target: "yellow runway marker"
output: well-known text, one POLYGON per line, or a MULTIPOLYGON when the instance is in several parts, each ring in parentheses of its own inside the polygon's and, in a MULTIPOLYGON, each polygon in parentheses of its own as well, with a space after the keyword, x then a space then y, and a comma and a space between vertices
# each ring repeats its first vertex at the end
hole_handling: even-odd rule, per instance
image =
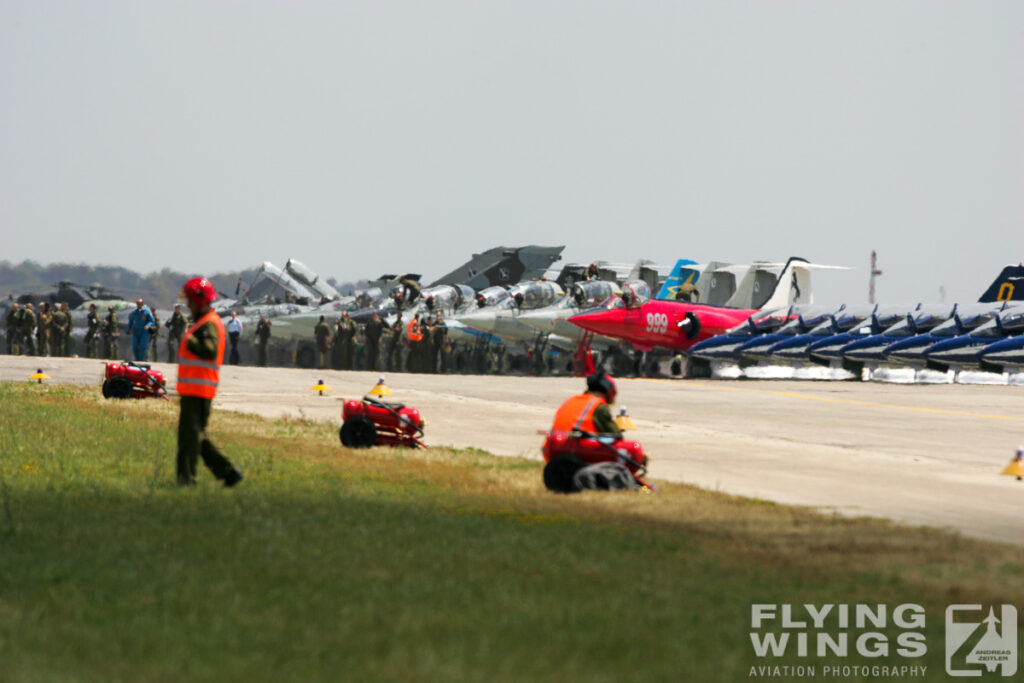
MULTIPOLYGON (((1024 422, 1024 417, 973 413, 915 406, 911 406, 817 396, 802 393, 717 385, 704 382, 688 382, 683 386, 698 386, 704 388, 727 391, 766 394, 821 402, 873 407, 897 409, 963 417, 1010 421, 1019 421, 1024 422)), ((679 384, 679 381, 650 378, 641 378, 650 381, 679 384)))

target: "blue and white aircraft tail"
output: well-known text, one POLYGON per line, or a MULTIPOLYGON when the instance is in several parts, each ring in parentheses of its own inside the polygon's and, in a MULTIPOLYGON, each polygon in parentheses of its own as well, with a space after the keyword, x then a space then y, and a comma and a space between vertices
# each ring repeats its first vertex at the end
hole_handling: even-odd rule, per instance
POLYGON ((679 259, 665 280, 658 292, 655 298, 662 300, 670 300, 674 299, 681 286, 688 284, 696 285, 700 277, 700 270, 693 268, 689 268, 686 266, 698 266, 697 262, 687 259, 679 259))

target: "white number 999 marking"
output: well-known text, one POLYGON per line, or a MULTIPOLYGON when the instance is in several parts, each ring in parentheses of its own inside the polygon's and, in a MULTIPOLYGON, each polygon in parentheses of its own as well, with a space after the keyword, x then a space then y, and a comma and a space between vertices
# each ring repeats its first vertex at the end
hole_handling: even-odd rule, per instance
POLYGON ((646 316, 646 331, 652 333, 665 333, 667 330, 668 322, 668 318, 667 314, 653 313, 648 313, 646 316))

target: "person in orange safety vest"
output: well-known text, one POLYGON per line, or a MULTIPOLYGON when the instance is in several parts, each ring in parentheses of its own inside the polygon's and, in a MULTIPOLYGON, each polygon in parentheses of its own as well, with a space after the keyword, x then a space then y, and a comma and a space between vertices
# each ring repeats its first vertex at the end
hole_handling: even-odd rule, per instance
POLYGON ((243 480, 243 474, 219 451, 206 434, 212 403, 217 391, 224 355, 226 336, 225 327, 220 317, 209 307, 216 297, 216 291, 210 282, 203 278, 193 278, 184 285, 182 292, 192 316, 193 323, 187 330, 181 342, 178 355, 177 392, 180 397, 180 410, 178 431, 177 480, 180 485, 194 485, 196 481, 196 466, 200 454, 208 469, 229 488, 243 480))
POLYGON ((614 402, 618 390, 613 379, 601 369, 587 377, 587 391, 569 398, 558 408, 551 431, 568 431, 579 430, 591 433, 610 434, 620 439, 623 435, 615 423, 609 406, 614 402))

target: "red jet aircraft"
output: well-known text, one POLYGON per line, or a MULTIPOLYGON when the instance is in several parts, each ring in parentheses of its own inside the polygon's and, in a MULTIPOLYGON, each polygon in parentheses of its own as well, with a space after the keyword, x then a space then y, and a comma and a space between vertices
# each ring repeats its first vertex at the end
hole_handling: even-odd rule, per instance
POLYGON ((626 291, 620 305, 611 309, 583 313, 569 318, 570 322, 593 333, 628 341, 636 350, 649 351, 656 347, 685 351, 699 342, 722 333, 738 325, 760 310, 782 306, 792 303, 790 295, 795 288, 796 299, 800 299, 802 284, 809 290, 809 283, 798 277, 793 265, 808 263, 803 259, 791 258, 781 273, 773 291, 760 309, 742 309, 711 305, 665 300, 644 300, 626 291))

